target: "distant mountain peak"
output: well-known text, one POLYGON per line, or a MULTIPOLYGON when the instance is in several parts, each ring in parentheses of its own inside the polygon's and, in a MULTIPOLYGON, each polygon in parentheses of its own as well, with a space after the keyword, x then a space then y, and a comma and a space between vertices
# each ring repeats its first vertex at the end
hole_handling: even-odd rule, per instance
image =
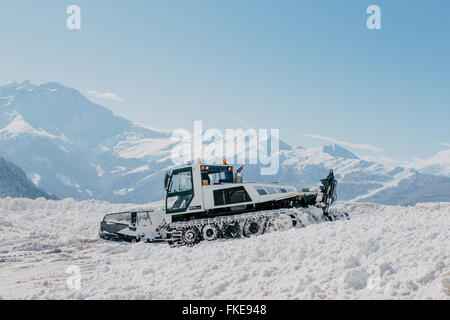
POLYGON ((78 90, 68 88, 61 84, 57 82, 45 82, 37 84, 31 82, 27 80, 20 82, 14 80, 10 80, 5 84, 0 85, 0 92, 4 97, 6 92, 7 95, 13 95, 19 91, 28 90, 26 91, 41 90, 51 90, 66 89, 76 91, 78 90))
POLYGON ((36 85, 32 83, 28 80, 23 81, 19 82, 12 80, 13 81, 9 81, 4 87, 17 88, 15 89, 26 88, 30 88, 35 86, 36 85))
POLYGON ((427 159, 423 159, 413 158, 412 166, 413 166, 423 173, 434 175, 442 175, 450 177, 450 149, 444 150, 439 152, 431 157, 427 159))
POLYGON ((36 88, 51 89, 55 89, 68 88, 57 82, 44 82, 46 83, 42 83, 35 86, 36 88))
POLYGON ((353 159, 359 159, 355 154, 340 146, 336 144, 331 144, 323 147, 322 150, 323 152, 328 154, 336 158, 353 159))

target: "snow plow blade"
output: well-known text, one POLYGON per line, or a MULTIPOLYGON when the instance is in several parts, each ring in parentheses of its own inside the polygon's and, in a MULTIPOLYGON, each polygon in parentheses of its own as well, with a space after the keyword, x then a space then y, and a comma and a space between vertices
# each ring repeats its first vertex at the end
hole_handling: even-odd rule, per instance
POLYGON ((143 209, 139 210, 133 210, 124 212, 107 214, 101 222, 99 234, 100 238, 110 241, 127 242, 138 242, 157 243, 166 241, 161 235, 158 230, 161 225, 161 220, 154 210, 148 210, 143 209))

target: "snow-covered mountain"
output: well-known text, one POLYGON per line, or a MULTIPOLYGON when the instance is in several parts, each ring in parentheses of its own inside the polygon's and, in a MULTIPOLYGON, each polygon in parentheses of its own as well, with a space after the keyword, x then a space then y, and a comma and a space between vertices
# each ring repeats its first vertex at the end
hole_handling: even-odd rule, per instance
MULTIPOLYGON (((163 198, 163 172, 173 165, 170 155, 174 143, 170 138, 170 134, 138 126, 123 118, 116 116, 109 110, 90 101, 78 91, 56 83, 32 84, 27 81, 22 83, 12 82, 0 87, 0 156, 4 156, 20 166, 31 179, 38 177, 37 184, 45 190, 61 198, 71 197, 78 200, 94 198, 119 203, 145 203, 163 198)), ((343 200, 367 200, 394 203, 397 193, 409 193, 409 188, 399 188, 409 181, 426 181, 429 188, 446 185, 450 178, 435 177, 436 172, 424 166, 420 176, 416 170, 400 167, 390 168, 378 163, 363 160, 351 152, 337 145, 305 149, 300 147, 294 148, 280 142, 280 170, 276 176, 261 176, 259 165, 247 165, 244 170, 246 181, 277 181, 305 185, 315 185, 328 174, 328 170, 333 168, 339 181, 339 198, 343 200)), ((433 196, 430 191, 426 197, 427 201, 449 201, 448 194, 436 192, 433 196)), ((419 192, 409 198, 408 205, 425 200, 419 192)), ((449 164, 444 161, 440 165, 444 166, 449 164)))
POLYGON ((0 198, 8 197, 37 199, 38 198, 52 199, 54 200, 58 198, 48 195, 46 192, 37 187, 34 183, 38 181, 39 177, 35 177, 35 181, 31 181, 26 175, 21 168, 10 162, 0 157, 0 198))
MULTIPOLYGON (((416 169, 404 167, 388 167, 376 162, 363 160, 349 151, 337 145, 305 149, 301 148, 281 151, 282 166, 277 180, 293 183, 301 182, 305 185, 314 185, 325 176, 330 168, 334 169, 335 175, 339 182, 338 187, 338 197, 342 200, 352 200, 385 204, 393 204, 413 205, 419 202, 450 201, 450 178, 419 173, 416 169)), ((274 181, 272 176, 266 181, 274 181)))
POLYGON ((152 198, 153 189, 157 189, 161 196, 160 187, 163 175, 162 171, 170 164, 168 160, 164 160, 169 151, 170 140, 168 134, 137 126, 125 119, 116 116, 109 110, 88 100, 79 92, 56 83, 49 83, 34 85, 28 82, 18 83, 12 82, 0 88, 0 155, 4 155, 23 168, 29 177, 40 176, 39 186, 51 193, 57 194, 59 198, 72 197, 79 200, 92 198, 105 199, 115 202, 147 201, 152 198))
POLYGON ((450 178, 450 149, 446 150, 440 152, 428 159, 422 160, 424 159, 419 159, 415 158, 412 164, 415 167, 421 172, 427 174, 438 175, 442 175, 450 178))

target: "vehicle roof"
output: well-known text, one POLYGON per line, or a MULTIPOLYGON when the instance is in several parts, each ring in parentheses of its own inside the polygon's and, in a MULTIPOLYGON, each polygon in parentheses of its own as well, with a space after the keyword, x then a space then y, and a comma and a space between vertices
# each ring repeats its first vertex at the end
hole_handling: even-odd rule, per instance
POLYGON ((187 168, 195 166, 203 166, 220 167, 230 167, 234 165, 230 164, 209 164, 205 163, 201 162, 203 163, 197 163, 180 165, 172 168, 170 169, 171 171, 180 169, 187 168))

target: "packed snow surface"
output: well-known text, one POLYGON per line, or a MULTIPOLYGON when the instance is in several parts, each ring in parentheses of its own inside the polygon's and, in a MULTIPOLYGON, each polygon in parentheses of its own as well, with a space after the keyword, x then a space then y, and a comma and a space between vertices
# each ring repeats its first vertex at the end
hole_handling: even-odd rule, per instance
MULTIPOLYGON (((450 299, 450 203, 421 204, 411 207, 390 206, 345 202, 336 203, 335 209, 350 212, 351 220, 310 225, 305 228, 271 233, 249 239, 223 240, 198 245, 194 247, 169 248, 167 244, 144 244, 110 243, 98 238, 99 223, 105 213, 123 210, 126 206, 97 201, 78 202, 68 199, 60 201, 34 200, 5 198, 0 200, 0 297, 6 299, 267 299, 450 299), (80 289, 73 285, 77 267, 80 271, 80 289)), ((162 203, 152 203, 153 208, 160 207, 162 203)))

